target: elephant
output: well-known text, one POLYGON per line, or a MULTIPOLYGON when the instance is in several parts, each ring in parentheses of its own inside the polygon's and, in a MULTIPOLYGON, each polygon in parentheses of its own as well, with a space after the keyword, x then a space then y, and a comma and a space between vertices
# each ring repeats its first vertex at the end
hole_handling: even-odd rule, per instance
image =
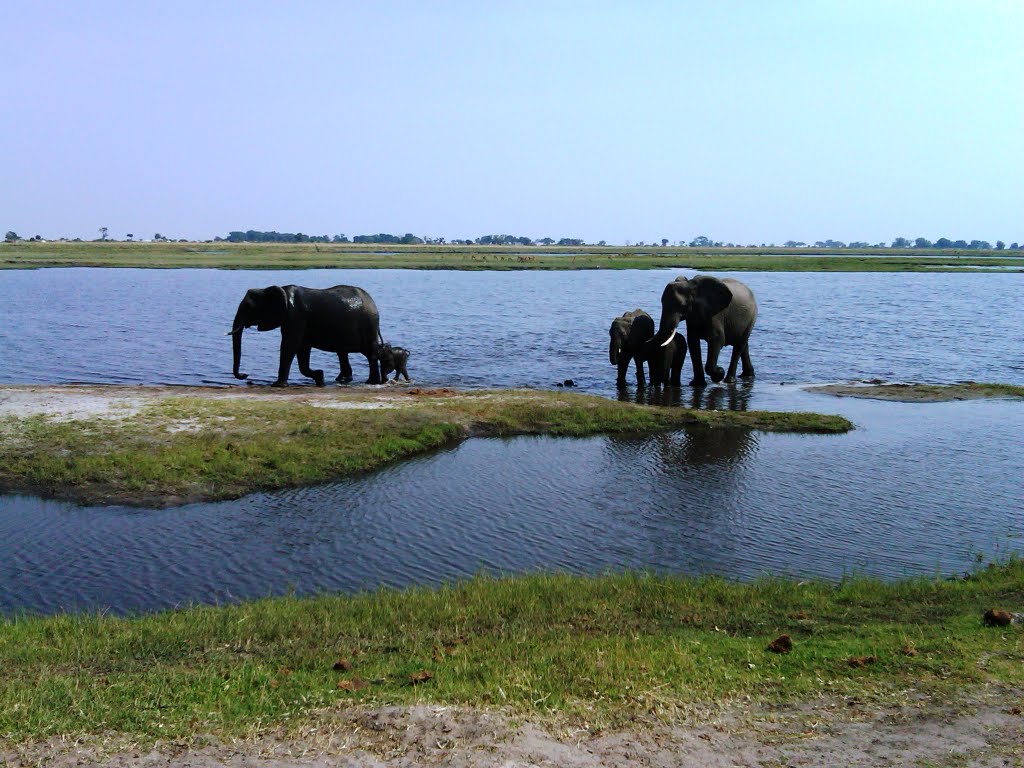
POLYGON ((650 315, 639 308, 630 312, 626 312, 612 321, 609 331, 610 337, 609 358, 612 365, 618 365, 617 385, 621 387, 626 385, 626 374, 631 360, 635 360, 637 384, 641 388, 645 386, 645 380, 643 368, 643 360, 637 357, 643 344, 654 336, 655 332, 654 322, 650 315))
POLYGON ((233 375, 240 380, 248 376, 239 372, 242 330, 255 325, 259 332, 281 328, 280 362, 277 379, 272 386, 286 387, 293 358, 298 357, 300 373, 314 380, 317 386, 324 386, 324 371, 310 369, 311 348, 337 353, 342 370, 337 380, 343 380, 347 372, 350 381, 351 371, 347 357, 349 352, 359 352, 366 356, 370 371, 368 384, 381 384, 377 344, 383 341, 380 335, 378 310, 373 300, 365 290, 353 286, 339 285, 324 289, 287 285, 248 290, 238 307, 230 334, 233 338, 233 375))
POLYGON ((681 386, 681 371, 685 361, 687 352, 686 343, 681 334, 677 334, 668 345, 662 346, 653 336, 642 345, 637 357, 648 363, 651 385, 681 386))
POLYGON ((748 352, 748 341, 757 317, 757 304, 753 292, 742 282, 729 278, 722 279, 705 275, 697 275, 690 279, 680 277, 666 285, 662 297, 662 312, 656 338, 658 345, 667 346, 674 340, 679 322, 686 321, 686 338, 694 375, 689 385, 697 387, 706 387, 705 370, 716 384, 724 379, 728 384, 736 381, 737 364, 741 358, 743 363, 741 378, 754 378, 754 369, 748 352), (718 357, 722 347, 727 345, 733 347, 728 373, 718 366, 718 357), (707 363, 702 369, 700 340, 708 341, 707 363))
POLYGON ((382 379, 387 382, 388 373, 395 372, 395 381, 399 381, 399 375, 404 376, 405 380, 409 382, 409 376, 407 372, 407 362, 410 355, 409 351, 401 347, 386 343, 381 345, 379 352, 382 379))

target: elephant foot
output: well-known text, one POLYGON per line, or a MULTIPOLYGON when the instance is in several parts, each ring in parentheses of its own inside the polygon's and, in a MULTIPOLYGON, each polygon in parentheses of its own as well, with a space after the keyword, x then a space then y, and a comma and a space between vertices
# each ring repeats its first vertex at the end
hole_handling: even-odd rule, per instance
POLYGON ((702 378, 694 378, 689 382, 689 386, 697 388, 702 388, 707 386, 706 378, 700 377, 702 378))
POLYGON ((749 371, 745 371, 739 375, 741 379, 754 379, 755 375, 753 370, 749 371))
POLYGON ((734 376, 727 376, 723 381, 728 384, 732 384, 736 383, 736 377, 734 376))
POLYGON ((284 388, 288 386, 287 380, 277 380, 271 384, 272 387, 279 388, 284 388))
POLYGON ((350 383, 352 380, 352 376, 339 375, 335 380, 336 382, 341 383, 350 383))

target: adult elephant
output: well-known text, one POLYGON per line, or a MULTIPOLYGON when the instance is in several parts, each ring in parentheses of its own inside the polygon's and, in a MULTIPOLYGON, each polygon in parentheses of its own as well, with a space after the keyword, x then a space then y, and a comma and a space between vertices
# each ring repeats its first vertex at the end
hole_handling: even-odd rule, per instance
POLYGON ((337 353, 343 370, 337 379, 344 380, 347 371, 349 381, 352 373, 346 356, 351 352, 359 352, 366 356, 371 371, 367 384, 381 384, 378 356, 378 341, 382 341, 379 329, 379 313, 373 300, 365 290, 354 286, 340 285, 325 289, 288 285, 248 290, 238 307, 230 334, 233 338, 233 375, 240 380, 248 376, 239 372, 242 330, 255 325, 259 332, 281 328, 280 362, 277 379, 272 386, 286 387, 292 362, 297 355, 301 374, 314 379, 317 386, 324 386, 324 371, 310 369, 310 353, 313 348, 337 353))
POLYGON ((639 308, 630 312, 626 312, 612 321, 609 331, 610 336, 609 357, 611 364, 618 365, 617 386, 626 386, 626 374, 631 360, 635 361, 637 387, 645 387, 645 380, 643 366, 644 359, 640 356, 644 343, 654 337, 655 333, 654 321, 648 313, 639 308))
POLYGON ((687 344, 694 374, 690 386, 706 386, 705 370, 714 382, 735 382, 738 361, 743 361, 742 378, 752 378, 755 372, 748 352, 748 341, 757 317, 757 304, 753 293, 744 283, 730 278, 720 279, 710 276, 698 275, 690 279, 680 277, 666 285, 662 297, 662 312, 656 339, 659 345, 666 346, 673 342, 679 324, 685 320, 687 344), (728 373, 718 366, 718 357, 722 347, 728 345, 733 347, 728 373), (708 342, 707 361, 702 370, 701 339, 708 342))

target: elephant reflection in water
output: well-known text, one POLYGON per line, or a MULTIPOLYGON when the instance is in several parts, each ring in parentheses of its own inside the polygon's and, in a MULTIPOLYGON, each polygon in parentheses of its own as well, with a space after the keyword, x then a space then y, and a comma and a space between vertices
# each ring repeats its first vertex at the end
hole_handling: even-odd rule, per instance
POLYGON ((642 405, 652 405, 676 407, 684 407, 701 410, 721 410, 748 411, 753 387, 751 382, 746 381, 739 384, 706 388, 682 389, 671 387, 638 390, 634 392, 619 390, 617 394, 618 400, 625 402, 635 402, 642 405))

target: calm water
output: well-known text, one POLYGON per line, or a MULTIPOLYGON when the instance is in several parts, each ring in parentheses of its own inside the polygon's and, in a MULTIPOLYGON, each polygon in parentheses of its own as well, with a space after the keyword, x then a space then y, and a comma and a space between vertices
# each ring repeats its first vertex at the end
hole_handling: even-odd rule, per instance
MULTIPOLYGON (((240 384, 231 375, 231 339, 225 336, 245 289, 292 282, 320 288, 343 282, 368 289, 381 311, 383 337, 412 351, 409 372, 422 385, 546 387, 570 377, 589 392, 614 395, 614 368, 607 362, 608 327, 613 316, 640 306, 657 318, 662 287, 680 271, 484 272, 373 270, 266 271, 56 269, 0 272, 0 293, 5 319, 0 325, 0 383, 96 382, 138 384, 240 384)), ((1024 274, 842 274, 749 273, 732 275, 752 286, 761 310, 750 345, 759 382, 807 382, 878 377, 946 382, 965 378, 1024 383, 1024 274)), ((256 333, 244 333, 242 368, 258 383, 270 383, 276 375, 280 332, 256 333)), ((314 350, 313 364, 336 376, 337 358, 314 350)), ((369 374, 363 357, 352 357, 356 376, 369 374)), ((309 385, 293 365, 291 382, 309 385)))
MULTIPOLYGON (((757 294, 762 313, 751 343, 758 379, 752 386, 712 387, 696 398, 684 388, 681 404, 704 407, 809 409, 847 414, 859 427, 848 436, 816 437, 727 431, 634 438, 475 440, 344 483, 164 510, 83 507, 25 497, 0 497, 0 611, 81 609, 146 610, 192 602, 216 602, 272 594, 436 582, 485 570, 563 569, 582 573, 625 568, 749 577, 769 573, 836 578, 853 571, 891 577, 912 573, 955 573, 1024 547, 1023 405, 1013 400, 920 405, 844 400, 801 392, 794 383, 870 378, 936 381, 970 379, 1024 383, 1024 274, 798 274, 738 274, 757 294)), ((0 325, 0 382, 210 383, 231 386, 229 324, 245 288, 291 282, 319 287, 348 282, 368 289, 380 306, 384 336, 413 350, 409 371, 417 384, 545 387, 572 377, 583 390, 615 397, 614 369, 607 361, 607 327, 614 314, 639 306, 656 315, 661 288, 678 272, 480 273, 393 271, 230 272, 71 269, 0 273, 5 322, 0 325)), ((272 381, 280 333, 245 333, 242 368, 261 384, 272 381)), ((336 359, 314 352, 314 364, 336 374, 336 359)), ((352 357, 357 375, 366 371, 362 358, 352 357)))

